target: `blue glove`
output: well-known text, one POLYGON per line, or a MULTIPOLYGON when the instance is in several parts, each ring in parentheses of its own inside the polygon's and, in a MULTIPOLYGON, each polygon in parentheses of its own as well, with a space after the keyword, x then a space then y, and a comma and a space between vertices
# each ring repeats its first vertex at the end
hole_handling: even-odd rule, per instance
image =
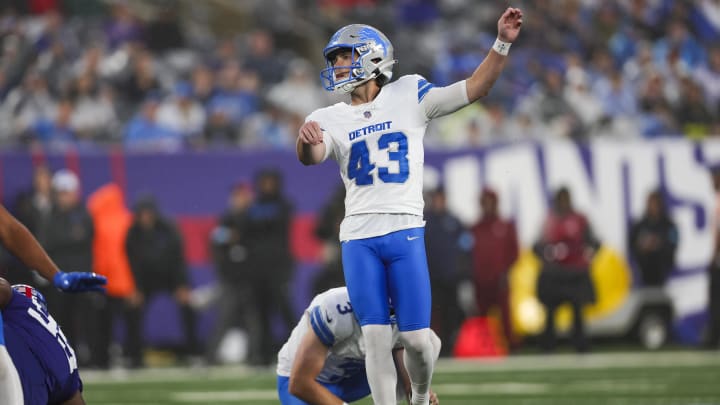
POLYGON ((81 292, 94 291, 105 292, 104 286, 107 282, 106 277, 95 273, 87 272, 71 272, 69 273, 60 271, 53 277, 53 283, 55 287, 64 292, 81 292))

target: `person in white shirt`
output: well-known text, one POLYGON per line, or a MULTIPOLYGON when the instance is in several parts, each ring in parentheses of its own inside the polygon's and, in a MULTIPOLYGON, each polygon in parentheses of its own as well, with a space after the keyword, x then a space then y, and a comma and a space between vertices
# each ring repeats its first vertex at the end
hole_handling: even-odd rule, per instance
POLYGON ((427 405, 433 368, 431 333, 429 328, 431 303, 429 278, 424 242, 422 179, 424 158, 423 137, 430 120, 453 112, 487 95, 505 66, 509 48, 519 34, 523 15, 519 8, 507 8, 498 21, 498 37, 491 51, 469 78, 445 87, 437 87, 419 75, 406 75, 391 83, 394 60, 392 44, 383 33, 368 25, 354 24, 342 28, 333 35, 323 52, 328 67, 320 73, 326 90, 350 93, 350 103, 341 102, 312 112, 300 129, 296 145, 298 159, 305 165, 319 164, 329 157, 338 162, 346 190, 346 214, 339 231, 346 284, 366 341, 366 369, 375 405, 394 404, 397 374, 390 354, 393 342, 388 309, 391 300, 397 313, 397 323, 405 349, 404 358, 411 381, 412 405, 427 405))

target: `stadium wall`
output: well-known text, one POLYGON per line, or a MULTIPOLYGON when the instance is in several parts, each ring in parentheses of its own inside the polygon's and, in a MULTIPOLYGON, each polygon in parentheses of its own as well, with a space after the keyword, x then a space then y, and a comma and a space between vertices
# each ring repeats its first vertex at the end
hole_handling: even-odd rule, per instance
MULTIPOLYGON (((427 151, 426 156, 425 182, 428 188, 442 183, 447 191, 450 208, 465 224, 471 224, 479 216, 477 198, 480 190, 487 184, 500 192, 502 213, 516 220, 522 245, 529 246, 537 236, 553 191, 564 184, 571 189, 576 207, 587 215, 604 244, 624 257, 626 253, 626 239, 631 219, 639 217, 644 209, 647 192, 660 187, 665 191, 672 216, 680 231, 677 265, 668 287, 678 316, 676 332, 681 341, 691 343, 698 340, 707 301, 707 279, 705 270, 712 254, 715 200, 708 168, 720 163, 720 142, 692 142, 682 139, 661 139, 650 141, 624 142, 597 141, 586 144, 556 141, 545 143, 528 142, 449 152, 427 151)), ((125 189, 129 207, 141 195, 152 192, 164 212, 177 220, 185 240, 187 257, 197 284, 210 283, 214 278, 207 250, 207 238, 218 214, 224 209, 230 187, 239 181, 251 181, 255 172, 264 168, 276 168, 284 175, 286 194, 294 204, 296 214, 291 233, 291 246, 298 263, 293 295, 298 313, 309 300, 311 280, 318 269, 320 245, 312 233, 316 215, 340 184, 335 162, 329 162, 313 167, 303 167, 290 151, 190 151, 172 154, 129 152, 118 150, 73 150, 59 153, 39 151, 0 151, 0 198, 11 208, 18 193, 30 187, 33 167, 45 163, 52 169, 69 168, 80 174, 85 197, 107 182, 115 182, 125 189)), ((172 317, 159 317, 146 323, 152 326, 148 332, 151 340, 179 335, 172 317), (174 325, 163 325, 163 319, 174 325)), ((162 305, 150 314, 163 312, 162 305)))

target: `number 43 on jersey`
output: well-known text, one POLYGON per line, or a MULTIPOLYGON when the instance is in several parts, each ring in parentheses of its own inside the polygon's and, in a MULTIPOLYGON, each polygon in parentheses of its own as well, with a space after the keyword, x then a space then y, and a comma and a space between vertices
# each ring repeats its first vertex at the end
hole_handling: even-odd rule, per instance
MULTIPOLYGON (((380 180, 386 183, 403 183, 407 180, 409 173, 409 166, 407 157, 408 151, 408 146, 407 137, 401 132, 391 132, 382 135, 378 139, 378 146, 379 150, 387 150, 392 143, 397 143, 398 147, 397 151, 388 151, 388 156, 390 160, 399 162, 399 173, 390 173, 387 167, 378 167, 378 176, 380 180)), ((354 180, 357 185, 371 185, 375 181, 371 171, 375 169, 375 164, 370 161, 369 152, 366 139, 352 144, 347 171, 349 179, 354 180)))

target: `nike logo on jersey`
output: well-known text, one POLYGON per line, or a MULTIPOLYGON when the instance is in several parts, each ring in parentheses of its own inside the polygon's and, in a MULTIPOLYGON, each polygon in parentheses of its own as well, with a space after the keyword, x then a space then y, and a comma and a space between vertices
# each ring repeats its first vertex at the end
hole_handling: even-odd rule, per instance
POLYGON ((325 316, 326 314, 326 319, 327 323, 332 323, 333 320, 326 312, 325 316))
POLYGON ((407 236, 407 240, 410 241, 415 240, 420 238, 420 236, 407 236))

